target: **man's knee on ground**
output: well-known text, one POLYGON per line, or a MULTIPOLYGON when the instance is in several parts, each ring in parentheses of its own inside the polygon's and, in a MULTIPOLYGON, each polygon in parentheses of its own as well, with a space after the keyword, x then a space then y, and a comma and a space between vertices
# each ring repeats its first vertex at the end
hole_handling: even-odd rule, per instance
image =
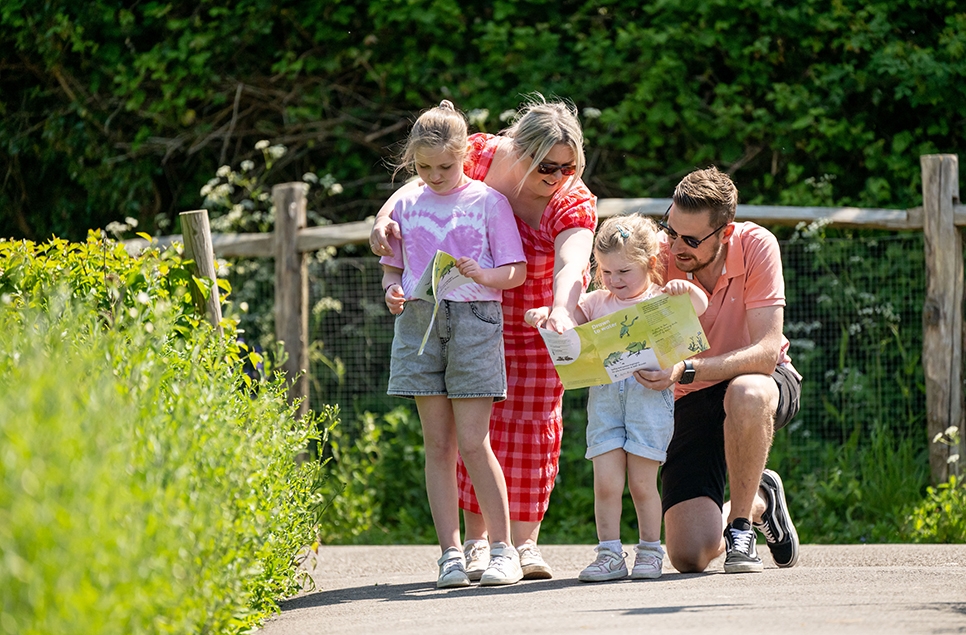
POLYGON ((727 417, 725 423, 744 423, 758 415, 765 413, 773 414, 778 404, 779 394, 777 385, 771 376, 754 374, 735 377, 730 383, 725 394, 724 406, 727 417))
POLYGON ((668 557, 674 569, 682 573, 692 573, 703 572, 711 561, 717 556, 716 550, 702 549, 692 545, 680 546, 675 547, 674 545, 668 543, 667 548, 668 557))

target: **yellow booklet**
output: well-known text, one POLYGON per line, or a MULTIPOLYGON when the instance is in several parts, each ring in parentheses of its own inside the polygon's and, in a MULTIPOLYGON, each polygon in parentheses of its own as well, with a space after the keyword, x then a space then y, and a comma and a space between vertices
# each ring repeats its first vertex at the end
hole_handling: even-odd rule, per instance
POLYGON ((545 329, 539 329, 565 389, 572 389, 615 382, 631 376, 636 370, 665 368, 708 349, 709 345, 688 294, 674 295, 660 294, 647 300, 576 327, 561 334, 545 329))
POLYGON ((438 250, 433 260, 425 269, 413 292, 413 297, 434 302, 434 307, 430 323, 425 333, 418 351, 418 355, 422 354, 432 329, 438 310, 439 302, 443 299, 452 291, 462 285, 473 282, 473 280, 460 274, 456 266, 456 258, 442 250, 438 250))

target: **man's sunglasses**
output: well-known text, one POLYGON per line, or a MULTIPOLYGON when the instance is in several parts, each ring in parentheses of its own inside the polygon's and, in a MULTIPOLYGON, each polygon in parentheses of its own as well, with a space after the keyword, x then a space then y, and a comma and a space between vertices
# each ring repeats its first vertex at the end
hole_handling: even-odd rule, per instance
POLYGON ((571 164, 561 165, 563 164, 547 163, 542 163, 542 162, 537 165, 536 171, 543 175, 550 175, 559 170, 563 176, 573 176, 576 172, 576 166, 571 164))
POLYGON ((668 223, 669 213, 671 206, 670 206, 661 220, 657 223, 660 229, 664 231, 670 237, 672 241, 681 238, 687 246, 693 249, 697 248, 704 242, 719 232, 726 227, 728 223, 723 224, 703 238, 699 239, 689 236, 684 236, 680 235, 670 227, 668 223))

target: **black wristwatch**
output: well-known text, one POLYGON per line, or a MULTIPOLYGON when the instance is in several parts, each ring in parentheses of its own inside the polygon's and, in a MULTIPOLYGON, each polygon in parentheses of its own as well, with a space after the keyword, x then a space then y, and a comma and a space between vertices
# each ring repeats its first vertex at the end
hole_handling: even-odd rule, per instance
POLYGON ((678 383, 681 384, 689 384, 693 382, 695 378, 695 371, 692 362, 689 360, 684 360, 685 369, 678 383))

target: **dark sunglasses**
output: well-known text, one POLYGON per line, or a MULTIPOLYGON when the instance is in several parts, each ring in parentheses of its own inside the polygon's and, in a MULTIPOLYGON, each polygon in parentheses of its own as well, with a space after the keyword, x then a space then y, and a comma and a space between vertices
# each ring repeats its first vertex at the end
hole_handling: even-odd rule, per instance
POLYGON ((573 176, 576 172, 576 165, 564 165, 552 163, 539 163, 537 166, 536 171, 543 175, 550 175, 559 170, 563 176, 573 176))
POLYGON ((687 246, 693 249, 697 248, 704 242, 719 232, 726 227, 728 223, 723 224, 703 238, 699 239, 689 236, 681 236, 668 225, 669 212, 671 207, 670 205, 661 221, 657 223, 660 229, 664 231, 670 237, 672 241, 681 238, 687 246))

